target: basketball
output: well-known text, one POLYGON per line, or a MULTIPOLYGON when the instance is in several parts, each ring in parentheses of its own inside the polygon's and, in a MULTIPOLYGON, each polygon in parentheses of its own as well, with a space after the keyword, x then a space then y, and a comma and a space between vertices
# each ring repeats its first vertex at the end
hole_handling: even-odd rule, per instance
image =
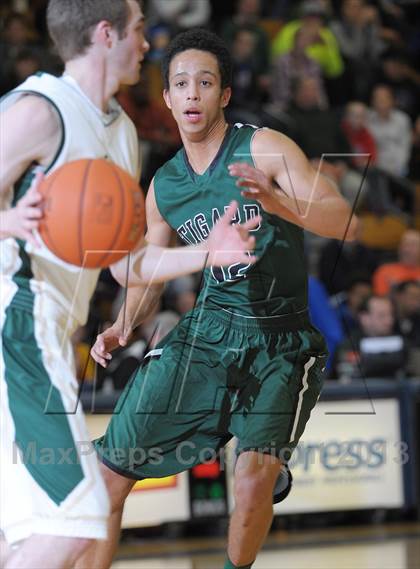
POLYGON ((143 192, 136 181, 125 171, 116 165, 104 159, 83 159, 67 163, 46 177, 41 184, 40 191, 44 199, 44 216, 40 225, 40 234, 46 246, 58 257, 67 263, 88 268, 105 268, 119 260, 133 249, 144 232, 145 226, 145 213, 143 192))

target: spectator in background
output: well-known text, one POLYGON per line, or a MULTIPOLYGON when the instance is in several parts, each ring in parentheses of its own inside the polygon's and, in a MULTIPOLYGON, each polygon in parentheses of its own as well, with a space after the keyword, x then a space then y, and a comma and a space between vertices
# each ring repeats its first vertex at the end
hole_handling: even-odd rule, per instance
POLYGON ((345 61, 348 83, 353 98, 367 100, 371 89, 380 54, 384 51, 385 45, 380 37, 376 14, 376 11, 363 0, 345 0, 341 3, 340 18, 333 21, 329 26, 337 39, 341 53, 345 61))
POLYGON ((373 287, 376 295, 386 295, 390 293, 393 288, 403 281, 412 280, 420 281, 420 232, 415 230, 410 229, 404 233, 400 242, 398 252, 398 261, 395 263, 390 263, 380 266, 375 272, 373 276, 373 287))
POLYGON ((415 121, 413 130, 412 135, 412 146, 409 167, 409 178, 415 182, 420 182, 420 114, 415 121))
POLYGON ((320 330, 326 340, 329 354, 329 358, 326 367, 328 371, 331 367, 332 363, 337 346, 341 344, 344 338, 344 333, 342 324, 340 319, 330 302, 327 291, 320 280, 310 275, 308 285, 308 292, 309 310, 311 321, 316 328, 320 330))
POLYGON ((333 33, 325 24, 326 11, 324 3, 318 0, 308 0, 302 3, 301 14, 301 18, 290 22, 285 25, 274 39, 272 48, 273 56, 277 56, 282 55, 291 51, 295 43, 295 34, 301 28, 312 37, 312 41, 306 50, 307 55, 316 61, 320 66, 325 76, 330 79, 339 77, 344 72, 344 66, 336 39, 333 33))
POLYGON ((383 56, 381 64, 380 82, 390 87, 394 95, 395 103, 397 108, 407 113, 413 121, 415 119, 420 110, 420 73, 410 65, 406 56, 400 51, 390 51, 383 56))
MULTIPOLYGON (((395 331, 404 337, 409 345, 420 349, 420 281, 408 280, 400 283, 396 286, 392 294, 392 297, 394 301, 396 317, 396 322, 395 331)), ((420 375, 420 368, 418 372, 420 375)))
POLYGON ((16 86, 22 83, 30 76, 41 70, 41 63, 39 55, 36 52, 26 48, 23 48, 16 56, 14 64, 14 68, 12 74, 13 81, 16 86))
POLYGON ((322 249, 319 261, 318 272, 321 280, 331 296, 347 290, 351 286, 355 274, 362 272, 369 281, 382 259, 377 252, 366 247, 358 241, 341 243, 335 240, 329 240, 322 249))
POLYGON ((324 87, 321 67, 315 60, 307 55, 306 50, 313 42, 314 37, 312 31, 301 28, 297 30, 293 40, 293 46, 290 52, 275 57, 272 65, 270 91, 270 100, 273 112, 278 111, 284 111, 290 104, 292 100, 292 92, 293 86, 298 80, 306 77, 317 81, 320 93, 320 104, 322 108, 328 108, 327 97, 324 87))
POLYGON ((292 130, 290 134, 310 159, 319 158, 324 154, 350 154, 350 147, 340 127, 339 118, 337 111, 325 108, 325 101, 318 80, 310 77, 304 77, 296 80, 294 87, 292 104, 289 110, 289 115, 292 122, 292 130))
POLYGON ((210 21, 211 13, 211 5, 209 0, 149 0, 147 6, 147 18, 150 25, 163 24, 169 25, 174 33, 186 30, 193 27, 206 27, 210 21))
POLYGON ((226 20, 220 32, 220 34, 230 47, 232 47, 238 30, 246 28, 254 37, 254 63, 259 75, 259 89, 268 90, 269 82, 270 60, 270 45, 268 37, 265 31, 259 24, 261 9, 261 0, 238 0, 235 14, 231 20, 226 20))
POLYGON ((15 67, 16 57, 24 50, 30 50, 36 53, 40 49, 36 42, 36 34, 25 15, 15 12, 11 12, 5 19, 0 41, 0 59, 1 63, 0 70, 0 82, 1 94, 3 94, 17 85, 15 73, 15 67))
POLYGON ((370 280, 367 276, 355 274, 351 279, 346 290, 332 297, 330 302, 336 311, 338 316, 343 324, 344 331, 347 333, 352 332, 357 332, 359 329, 359 322, 358 315, 360 308, 365 300, 372 294, 372 285, 370 280))
POLYGON ((379 215, 392 214, 400 216, 404 213, 393 200, 393 193, 401 192, 404 197, 407 193, 411 199, 412 190, 407 183, 398 177, 390 175, 376 168, 377 158, 377 151, 376 142, 367 126, 367 106, 361 102, 354 101, 347 104, 342 123, 342 128, 354 154, 351 159, 352 164, 366 179, 363 190, 361 202, 366 204, 371 212, 379 215))
POLYGON ((360 329, 360 337, 374 337, 389 336, 393 334, 395 320, 394 311, 391 299, 387 297, 373 296, 368 296, 360 305, 358 314, 360 329))
POLYGON ((349 156, 351 148, 340 126, 339 114, 337 110, 324 108, 324 102, 318 81, 312 78, 303 77, 297 80, 295 87, 293 105, 288 112, 289 122, 286 126, 286 132, 299 144, 306 155, 310 158, 315 169, 320 168, 322 173, 332 178, 338 185, 342 193, 352 204, 356 202, 364 182, 364 174, 353 168, 349 156))
POLYGON ((350 378, 360 377, 392 377, 403 365, 403 342, 401 338, 398 354, 394 356, 392 346, 390 350, 392 365, 382 366, 387 359, 388 348, 386 343, 380 348, 381 352, 377 355, 376 362, 364 363, 362 351, 363 341, 368 338, 373 339, 383 339, 393 337, 395 321, 393 305, 390 298, 386 297, 370 296, 363 301, 358 312, 358 318, 359 326, 358 330, 349 335, 337 349, 334 364, 334 375, 343 378, 343 376, 350 378))
POLYGON ((377 163, 378 167, 395 176, 402 176, 407 175, 411 149, 411 123, 407 114, 395 108, 395 100, 391 89, 385 85, 377 85, 374 89, 372 95, 372 108, 368 116, 368 126, 373 135, 376 142, 378 153, 378 158, 377 163))
POLYGON ((227 110, 227 115, 230 122, 239 122, 259 125, 261 121, 259 113, 264 95, 261 87, 264 83, 264 79, 260 74, 255 53, 256 41, 256 37, 251 28, 245 27, 236 29, 233 42, 231 49, 233 66, 232 81, 232 95, 229 106, 227 110))
POLYGON ((194 308, 196 300, 198 287, 195 278, 191 275, 188 276, 177 278, 167 284, 164 294, 165 305, 169 310, 174 311, 180 315, 182 315, 188 312, 194 308))
POLYGON ((366 106, 363 102, 355 101, 351 101, 346 106, 342 122, 342 127, 352 151, 356 155, 351 158, 352 163, 358 170, 365 170, 369 161, 369 165, 375 165, 377 160, 377 149, 375 140, 367 125, 367 114, 368 110, 366 106), (366 156, 358 156, 357 154, 363 154, 366 156))

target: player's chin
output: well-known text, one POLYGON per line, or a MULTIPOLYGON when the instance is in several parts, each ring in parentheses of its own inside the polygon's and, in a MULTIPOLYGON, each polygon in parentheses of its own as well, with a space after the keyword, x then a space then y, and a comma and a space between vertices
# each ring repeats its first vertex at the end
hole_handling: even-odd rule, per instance
POLYGON ((123 82, 124 85, 131 86, 135 85, 140 81, 141 75, 141 69, 137 69, 127 76, 123 82))

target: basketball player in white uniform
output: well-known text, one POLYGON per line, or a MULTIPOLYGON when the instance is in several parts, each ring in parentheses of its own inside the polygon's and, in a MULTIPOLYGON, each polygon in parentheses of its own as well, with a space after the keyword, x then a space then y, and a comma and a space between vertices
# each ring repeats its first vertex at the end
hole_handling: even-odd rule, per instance
MULTIPOLYGON (((39 567, 45 569, 71 567, 75 560, 94 539, 106 539, 108 499, 77 399, 78 390, 70 338, 75 329, 86 322, 89 302, 100 271, 79 269, 58 259, 40 241, 37 230, 42 213, 41 197, 37 189, 42 175, 35 173, 40 169, 47 174, 67 162, 81 158, 108 158, 138 179, 139 171, 137 138, 134 126, 113 97, 121 85, 132 85, 138 81, 142 59, 149 48, 144 36, 144 19, 138 0, 50 0, 48 8, 48 29, 66 65, 64 77, 58 78, 45 74, 33 76, 1 101, 0 193, 1 301, 0 309, 1 341, 0 349, 1 447, 0 526, 6 541, 2 540, 5 568, 39 567)), ((130 285, 145 281, 159 282, 201 269, 206 264, 228 264, 249 261, 246 251, 254 246, 247 230, 258 225, 259 219, 240 227, 229 225, 237 205, 233 205, 204 244, 190 248, 195 254, 185 255, 185 248, 178 258, 171 254, 171 260, 159 265, 160 247, 140 244, 130 275, 130 285)), ((111 269, 121 284, 125 285, 126 264, 125 259, 111 269)))

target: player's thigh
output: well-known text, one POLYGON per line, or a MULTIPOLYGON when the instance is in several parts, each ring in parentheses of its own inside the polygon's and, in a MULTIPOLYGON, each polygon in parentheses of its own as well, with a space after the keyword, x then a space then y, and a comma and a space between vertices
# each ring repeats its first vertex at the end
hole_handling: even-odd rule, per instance
POLYGON ((6 534, 22 539, 34 532, 56 535, 67 535, 77 537, 101 538, 105 535, 108 510, 108 499, 78 401, 78 386, 75 378, 71 344, 69 340, 64 341, 56 321, 39 318, 35 319, 32 311, 9 308, 3 321, 1 351, 1 392, 2 516, 5 521, 6 534), (91 516, 96 516, 97 524, 90 524, 91 516), (9 492, 12 487, 19 487, 19 493, 9 492), (14 528, 12 532, 7 531, 8 527, 14 528))
POLYGON ((261 351, 252 366, 250 377, 255 384, 253 398, 248 403, 244 401, 235 410, 232 417, 232 433, 239 438, 238 452, 249 450, 281 456, 286 462, 302 434, 311 412, 320 394, 323 382, 323 370, 325 366, 327 355, 324 342, 316 330, 311 328, 307 330, 285 334, 283 346, 276 355, 261 351), (244 407, 249 410, 244 414, 244 407))
POLYGON ((152 357, 146 357, 139 369, 133 376, 120 398, 106 433, 94 443, 103 462, 110 468, 124 476, 138 479, 153 476, 163 476, 186 470, 205 454, 204 448, 214 449, 221 445, 218 430, 221 403, 224 396, 224 390, 219 388, 225 380, 225 371, 211 364, 205 349, 174 337, 161 348, 152 352, 152 357))

